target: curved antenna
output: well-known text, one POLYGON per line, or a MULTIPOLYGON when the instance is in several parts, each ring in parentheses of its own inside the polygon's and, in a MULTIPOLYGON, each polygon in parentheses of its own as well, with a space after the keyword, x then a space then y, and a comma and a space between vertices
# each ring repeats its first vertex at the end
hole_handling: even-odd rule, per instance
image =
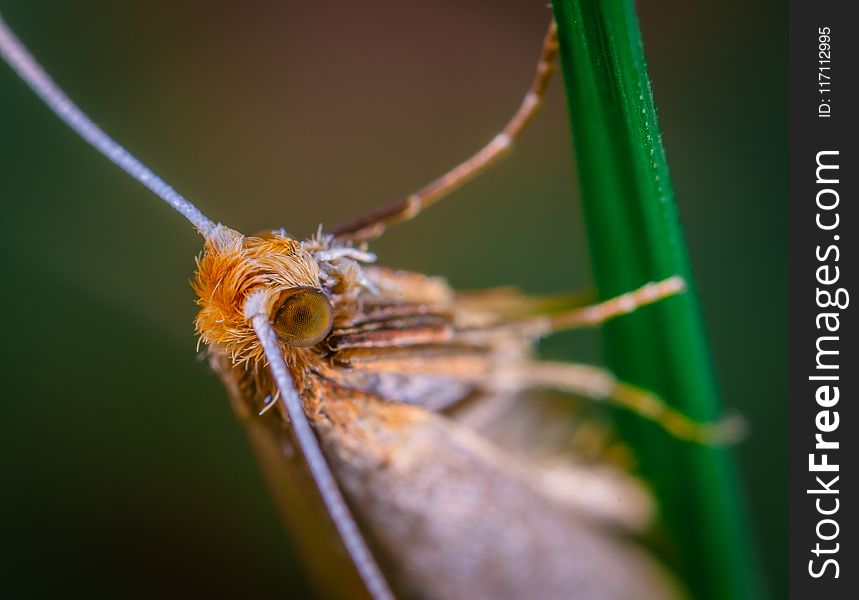
POLYGON ((370 594, 374 600, 394 600, 394 596, 389 587, 386 580, 361 534, 329 467, 311 427, 281 352, 277 337, 265 309, 262 295, 258 293, 250 296, 246 302, 245 314, 252 324, 265 353, 274 380, 280 393, 280 400, 288 415, 296 438, 329 513, 348 552, 370 594))
POLYGON ((148 188, 192 223, 202 236, 208 237, 215 227, 215 223, 153 172, 110 137, 79 109, 51 78, 9 28, 0 15, 0 54, 3 58, 56 115, 92 146, 134 178, 148 188))

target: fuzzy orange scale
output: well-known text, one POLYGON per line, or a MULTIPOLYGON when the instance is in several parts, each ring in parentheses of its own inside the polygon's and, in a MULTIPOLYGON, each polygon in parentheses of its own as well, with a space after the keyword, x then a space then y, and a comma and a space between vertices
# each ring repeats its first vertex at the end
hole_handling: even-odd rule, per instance
MULTIPOLYGON (((257 366, 265 363, 264 353, 253 329, 244 314, 244 304, 249 295, 260 288, 268 290, 266 296, 272 304, 285 291, 297 288, 320 288, 318 265, 311 255, 296 240, 277 234, 267 238, 248 237, 219 224, 206 240, 202 254, 196 260, 197 268, 192 287, 198 296, 197 304, 200 308, 194 327, 203 342, 222 348, 235 364, 250 363, 257 366)), ((268 306, 270 313, 274 306, 268 306)))

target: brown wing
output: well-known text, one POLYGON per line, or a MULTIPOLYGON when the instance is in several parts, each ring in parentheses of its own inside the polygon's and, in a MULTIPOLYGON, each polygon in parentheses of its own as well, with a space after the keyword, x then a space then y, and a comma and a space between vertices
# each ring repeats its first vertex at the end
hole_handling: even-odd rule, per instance
POLYGON ((548 493, 531 471, 540 467, 512 458, 486 439, 448 419, 415 406, 388 403, 363 393, 344 389, 327 381, 315 380, 312 393, 326 396, 314 423, 345 492, 375 545, 394 585, 406 597, 435 598, 505 598, 652 599, 676 598, 681 595, 674 583, 647 554, 564 499, 548 493))
MULTIPOLYGON (((275 410, 262 415, 257 414, 258 401, 253 381, 242 377, 225 356, 214 354, 210 358, 214 369, 225 383, 237 419, 244 427, 269 491, 295 550, 295 554, 309 582, 321 599, 368 600, 369 596, 359 575, 343 546, 301 454, 295 451, 296 446, 288 425, 275 410)), ((293 597, 287 590, 284 597, 293 597)))
MULTIPOLYGON (((387 402, 361 392, 346 389, 321 378, 314 378, 306 393, 315 394, 320 410, 313 422, 346 495, 379 560, 401 598, 570 598, 611 600, 631 597, 661 599, 681 597, 673 582, 648 555, 576 505, 549 491, 554 485, 545 486, 534 470, 543 467, 514 459, 486 439, 448 419, 418 407, 387 402)), ((366 592, 343 550, 298 455, 292 451, 289 430, 278 414, 255 415, 256 399, 243 392, 243 382, 226 377, 237 412, 246 427, 259 461, 300 557, 322 598, 366 598, 366 592)))

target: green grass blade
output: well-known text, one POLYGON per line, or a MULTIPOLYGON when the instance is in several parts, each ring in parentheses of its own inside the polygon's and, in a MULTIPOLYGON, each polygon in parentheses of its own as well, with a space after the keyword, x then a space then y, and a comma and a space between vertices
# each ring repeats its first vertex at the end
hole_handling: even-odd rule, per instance
MULTIPOLYGON (((716 387, 652 97, 634 5, 631 0, 555 0, 554 7, 559 29, 562 61, 595 279, 601 297, 610 297, 675 274, 683 275, 690 284, 690 291, 607 325, 605 332, 608 365, 623 379, 659 393, 669 404, 700 420, 712 420, 720 415, 716 387)), ((728 451, 678 442, 639 418, 619 414, 619 425, 636 448, 644 475, 653 484, 660 501, 668 542, 663 552, 697 599, 758 599, 762 597, 733 466, 728 451)))

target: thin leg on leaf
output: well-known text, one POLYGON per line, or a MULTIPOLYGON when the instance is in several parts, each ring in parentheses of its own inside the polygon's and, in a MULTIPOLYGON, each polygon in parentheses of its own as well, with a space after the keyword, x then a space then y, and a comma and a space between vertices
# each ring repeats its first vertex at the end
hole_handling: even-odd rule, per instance
POLYGON ((522 378, 524 385, 567 392, 597 401, 604 401, 627 409, 659 425, 674 437, 701 444, 721 445, 735 442, 742 437, 745 428, 743 419, 736 417, 730 417, 711 423, 700 423, 672 408, 656 395, 638 387, 618 381, 610 372, 596 367, 578 364, 536 361, 526 364, 519 374, 522 378))
POLYGON ((568 329, 598 325, 616 317, 633 312, 639 308, 662 300, 685 291, 686 287, 684 279, 679 276, 673 276, 661 281, 648 283, 635 290, 599 303, 574 309, 557 315, 542 318, 548 328, 547 333, 568 329))
POLYGON ((501 132, 475 154, 440 177, 408 196, 332 229, 333 235, 353 240, 364 240, 377 237, 383 233, 386 225, 413 218, 424 209, 456 189, 507 154, 515 141, 539 110, 554 68, 558 47, 556 26, 553 20, 545 37, 542 52, 533 81, 519 108, 501 132))

